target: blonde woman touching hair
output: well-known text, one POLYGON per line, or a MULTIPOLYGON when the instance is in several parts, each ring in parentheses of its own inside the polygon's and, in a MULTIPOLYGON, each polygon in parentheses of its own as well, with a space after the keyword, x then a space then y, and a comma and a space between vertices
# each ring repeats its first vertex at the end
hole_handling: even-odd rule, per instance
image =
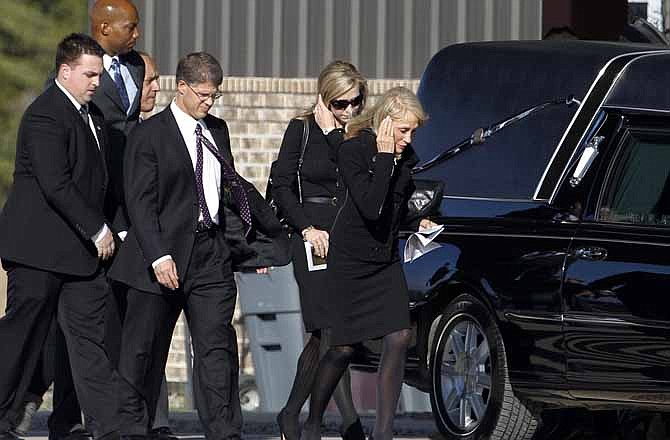
MULTIPOLYGON (((303 440, 319 439, 323 414, 335 386, 347 369, 353 353, 353 345, 371 339, 383 339, 383 350, 378 371, 376 421, 372 438, 383 440, 392 438, 392 424, 402 383, 406 351, 411 336, 408 291, 398 253, 398 230, 407 212, 407 202, 414 189, 410 171, 418 160, 411 146, 413 135, 427 118, 416 96, 409 89, 398 87, 387 91, 374 107, 349 123, 345 140, 338 153, 338 166, 346 187, 346 194, 330 233, 328 259, 328 286, 331 306, 331 347, 321 360, 311 397, 309 417, 302 432, 303 440)), ((423 219, 420 226, 427 227, 433 222, 423 219)))
MULTIPOLYGON (((330 230, 337 212, 337 206, 344 192, 336 161, 337 152, 344 138, 344 126, 364 108, 368 84, 353 64, 342 61, 333 61, 322 70, 317 83, 318 95, 314 106, 290 122, 284 136, 277 160, 272 169, 273 197, 280 211, 293 231, 291 242, 294 273, 300 291, 301 307, 305 330, 311 335, 298 360, 297 372, 287 403, 277 416, 282 437, 291 440, 298 440, 300 433, 298 418, 302 407, 310 394, 319 361, 330 345, 331 307, 325 287, 327 270, 309 271, 305 251, 305 242, 311 243, 316 255, 326 257, 329 250, 330 230), (305 123, 308 129, 308 137, 303 145, 305 123)), ((345 371, 333 395, 342 418, 342 435, 345 440, 364 440, 365 436, 352 400, 349 373, 345 371)))

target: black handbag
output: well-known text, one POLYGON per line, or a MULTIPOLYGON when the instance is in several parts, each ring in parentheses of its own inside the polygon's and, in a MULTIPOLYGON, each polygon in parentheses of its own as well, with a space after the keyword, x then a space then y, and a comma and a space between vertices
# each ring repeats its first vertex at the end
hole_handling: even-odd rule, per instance
MULTIPOLYGON (((309 120, 303 120, 303 130, 301 142, 301 147, 296 174, 297 174, 297 192, 300 205, 303 201, 301 179, 301 169, 303 164, 304 156, 309 136, 309 120)), ((282 212, 282 211, 277 204, 272 195, 273 177, 272 177, 275 171, 277 160, 276 160, 271 163, 270 174, 266 186, 265 199, 275 213, 275 214, 282 224, 286 225, 286 214, 282 212)))

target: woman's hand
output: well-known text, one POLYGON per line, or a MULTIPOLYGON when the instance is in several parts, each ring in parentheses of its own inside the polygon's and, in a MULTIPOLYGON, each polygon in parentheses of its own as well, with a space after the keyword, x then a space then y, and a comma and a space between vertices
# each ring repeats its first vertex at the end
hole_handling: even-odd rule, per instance
POLYGON ((425 218, 420 221, 419 226, 419 231, 433 228, 434 227, 438 226, 439 225, 426 218, 425 218))
POLYGON ((329 240, 329 236, 328 232, 321 230, 315 228, 310 226, 302 231, 303 240, 309 242, 313 246, 315 254, 320 257, 324 258, 327 256, 329 240))
POLYGON ((376 139, 377 147, 378 152, 383 153, 394 153, 395 149, 395 145, 393 133, 393 122, 391 118, 387 115, 382 121, 377 131, 377 135, 376 139))
POLYGON ((314 109, 314 114, 315 120, 318 126, 325 132, 329 132, 336 128, 341 128, 340 124, 338 124, 337 120, 333 114, 324 103, 322 98, 319 93, 317 104, 314 109))

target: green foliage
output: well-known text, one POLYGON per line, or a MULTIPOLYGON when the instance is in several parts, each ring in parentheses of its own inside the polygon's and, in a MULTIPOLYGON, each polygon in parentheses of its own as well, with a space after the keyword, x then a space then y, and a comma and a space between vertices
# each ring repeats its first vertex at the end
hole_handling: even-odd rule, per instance
POLYGON ((85 32, 87 21, 87 0, 0 0, 0 95, 2 99, 0 103, 0 207, 12 180, 16 133, 21 115, 29 103, 41 92, 48 74, 53 68, 56 46, 63 37, 72 32, 85 32))

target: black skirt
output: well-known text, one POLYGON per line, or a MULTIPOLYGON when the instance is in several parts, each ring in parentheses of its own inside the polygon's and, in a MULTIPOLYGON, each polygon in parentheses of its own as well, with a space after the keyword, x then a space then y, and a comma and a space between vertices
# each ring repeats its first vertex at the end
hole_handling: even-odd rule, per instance
POLYGON ((396 331, 410 328, 409 303, 408 289, 400 261, 381 263, 361 261, 344 254, 331 244, 329 248, 327 274, 328 278, 329 302, 332 307, 331 315, 332 345, 348 345, 372 339, 379 338, 396 331))
POLYGON ((298 284, 300 293, 301 311, 306 333, 330 327, 330 322, 328 318, 331 313, 331 308, 329 304, 327 291, 324 287, 327 282, 326 270, 322 270, 309 272, 307 268, 307 263, 303 239, 299 234, 293 233, 291 239, 292 259, 295 277, 298 284))

